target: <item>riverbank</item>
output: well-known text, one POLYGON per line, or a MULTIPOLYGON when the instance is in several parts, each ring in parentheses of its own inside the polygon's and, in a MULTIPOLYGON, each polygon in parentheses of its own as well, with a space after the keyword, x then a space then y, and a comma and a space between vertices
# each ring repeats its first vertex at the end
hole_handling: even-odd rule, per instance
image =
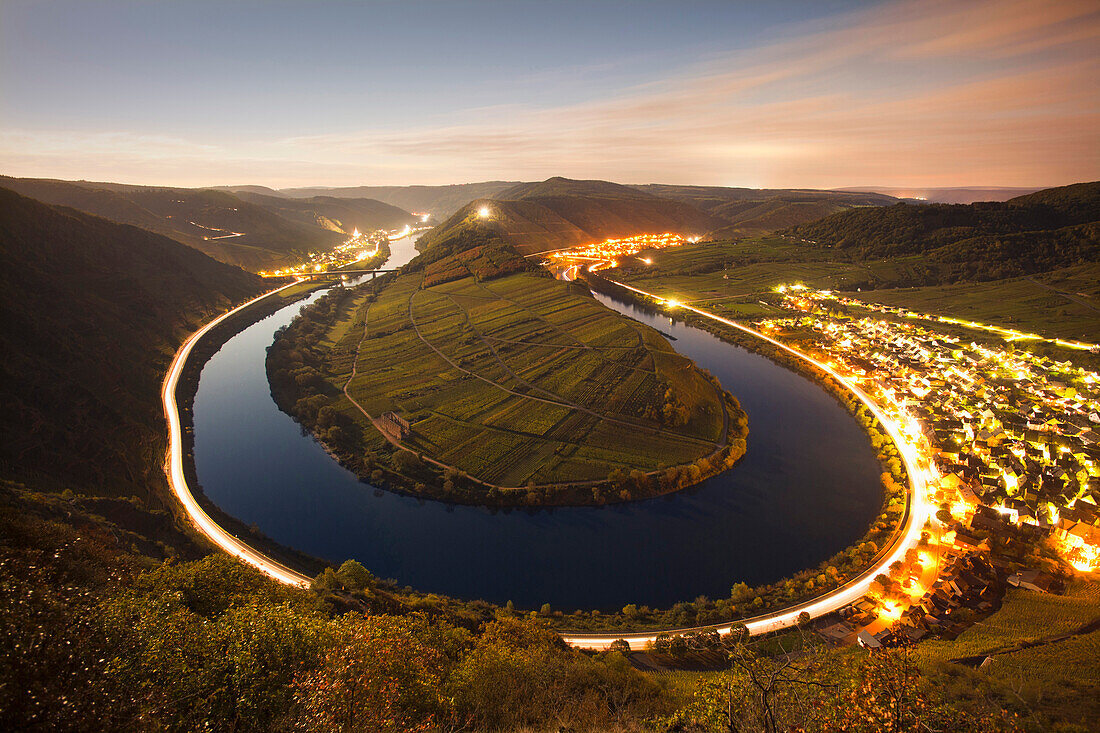
MULTIPOLYGON (((601 629, 619 636, 619 629, 625 634, 643 628, 663 628, 681 630, 690 629, 703 620, 713 623, 724 617, 730 618, 729 612, 740 603, 736 616, 743 619, 757 616, 757 611, 764 611, 769 607, 780 608, 789 607, 788 595, 791 591, 804 590, 807 581, 812 580, 817 584, 817 576, 827 571, 829 566, 813 567, 807 562, 806 570, 790 575, 783 576, 783 580, 755 587, 743 586, 737 590, 739 597, 737 604, 733 602, 733 595, 729 598, 705 599, 678 603, 664 611, 652 611, 639 603, 634 610, 643 612, 644 617, 631 617, 624 613, 609 613, 605 604, 599 604, 605 611, 599 614, 585 612, 582 617, 575 614, 564 614, 559 611, 552 611, 544 618, 561 628, 572 628, 577 631, 591 632, 601 629), (760 604, 755 604, 755 597, 750 593, 763 592, 760 604)), ((343 514, 349 517, 355 516, 357 524, 364 520, 357 513, 347 514, 348 508, 340 508, 340 502, 332 502, 317 495, 316 488, 308 494, 324 504, 326 517, 334 518, 343 514)), ((355 551, 350 550, 338 551, 334 558, 355 557, 361 560, 370 568, 384 575, 392 571, 386 569, 386 565, 355 551)), ((508 518, 507 509, 503 515, 497 515, 491 520, 486 515, 484 519, 494 527, 514 524, 518 518, 524 526, 528 524, 526 517, 539 515, 529 515, 525 512, 511 515, 512 519, 508 518)), ((420 580, 404 572, 399 575, 403 582, 411 582, 418 587, 439 590, 445 589, 447 586, 436 581, 420 580)), ((561 525, 562 534, 554 533, 560 539, 556 541, 571 544, 576 540, 569 540, 570 532, 568 528, 572 521, 568 518, 571 514, 562 514, 560 519, 553 523, 555 527, 561 525)), ((389 507, 386 520, 388 524, 398 523, 395 527, 402 526, 400 516, 404 512, 392 512, 396 508, 391 500, 384 503, 389 507)), ((707 536, 712 534, 711 530, 706 529, 706 522, 692 520, 693 534, 707 536)), ((879 548, 872 548, 860 543, 855 548, 853 555, 865 558, 879 548)), ((426 508, 422 505, 416 512, 419 517, 416 521, 423 526, 426 519, 429 526, 434 526, 436 522, 424 513, 426 508)), ((493 597, 484 591, 469 590, 458 594, 467 597, 493 597)), ((448 524, 455 522, 457 531, 466 523, 446 513, 448 524)), ((433 530, 441 543, 447 544, 446 536, 451 533, 433 530)), ((685 343, 686 334, 682 333, 677 329, 668 329, 675 333, 679 343, 685 343)), ((690 598, 697 594, 697 590, 680 593, 680 598, 690 598)), ((523 531, 529 542, 534 541, 530 528, 523 531)), ((727 571, 735 581, 739 573, 735 568, 727 571)), ((605 558, 592 555, 591 559, 599 565, 605 558)), ((584 510, 588 516, 597 521, 600 514, 587 514, 590 510, 584 510)), ((620 566, 620 572, 626 571, 626 576, 630 577, 629 567, 620 566)), ((377 536, 377 542, 386 547, 387 541, 377 536)), ((372 528, 370 534, 375 535, 379 528, 369 524, 372 528)), ((275 492, 270 498, 279 502, 279 494, 275 492)), ((339 532, 339 527, 330 527, 331 532, 339 532)), ((476 562, 471 568, 483 566, 476 562)), ((360 483, 357 492, 362 493, 362 487, 360 483)), ((605 559, 614 563, 613 556, 605 559)), ((695 503, 695 499, 688 498, 689 503, 695 503)), ((299 521, 304 518, 300 514, 296 516, 299 521)), ((429 597, 443 598, 430 593, 429 597)), ((462 530, 462 535, 468 535, 468 531, 462 530)), ((530 608, 529 602, 524 602, 524 606, 530 608)), ((736 541, 736 534, 729 539, 736 541)), ((277 492, 277 488, 273 486, 271 490, 277 492)), ((330 553, 325 553, 329 557, 334 556, 330 553)), ((667 525, 668 518, 662 522, 667 525)), ((655 536, 651 539, 659 542, 655 536)), ((324 461, 331 461, 326 456, 324 461)), ((657 502, 657 507, 664 503, 657 502)), ((337 520, 336 525, 343 524, 337 520)), ((268 388, 265 382, 264 391, 268 388)), ((533 607, 539 607, 536 602, 533 607)), ((700 555, 699 560, 705 559, 700 555)), ((266 523, 259 522, 266 527, 266 523)), ((517 586, 517 593, 521 592, 517 586)), ((489 572, 487 565, 485 571, 489 572)))
MULTIPOLYGON (((183 477, 192 496, 203 512, 224 531, 237 538, 247 538, 247 543, 265 556, 280 564, 303 570, 303 579, 321 572, 328 564, 324 561, 275 541, 268 537, 254 525, 248 525, 222 510, 207 497, 198 479, 194 459, 194 402, 203 368, 208 360, 221 349, 224 344, 245 329, 287 306, 299 302, 318 290, 330 286, 323 282, 304 282, 271 292, 249 306, 233 313, 204 334, 193 344, 181 371, 175 389, 176 406, 179 418, 183 477)), ((195 517, 187 517, 193 523, 195 517)))

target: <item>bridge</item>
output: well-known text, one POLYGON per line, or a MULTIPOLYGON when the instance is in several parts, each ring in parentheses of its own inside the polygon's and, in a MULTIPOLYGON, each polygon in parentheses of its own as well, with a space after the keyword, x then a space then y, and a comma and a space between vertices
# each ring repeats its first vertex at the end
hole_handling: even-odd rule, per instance
POLYGON ((265 277, 274 278, 313 279, 335 278, 348 275, 357 276, 369 274, 373 277, 378 274, 396 272, 399 270, 395 268, 393 269, 376 269, 372 270, 360 269, 355 269, 337 270, 317 272, 304 272, 285 275, 270 275, 265 277))

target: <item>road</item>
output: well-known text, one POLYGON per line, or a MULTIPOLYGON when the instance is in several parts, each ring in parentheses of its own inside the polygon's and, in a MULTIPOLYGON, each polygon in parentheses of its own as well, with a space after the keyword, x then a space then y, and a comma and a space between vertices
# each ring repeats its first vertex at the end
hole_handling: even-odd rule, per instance
MULTIPOLYGON (((758 331, 691 305, 681 304, 677 307, 747 333, 770 343, 826 372, 860 399, 878 419, 899 449, 910 481, 904 522, 895 533, 893 543, 881 551, 875 564, 844 585, 819 597, 779 611, 735 622, 669 630, 664 633, 685 633, 713 629, 727 634, 735 623, 744 623, 753 635, 793 626, 802 612, 807 612, 813 618, 831 613, 856 601, 866 594, 876 575, 886 572, 894 561, 903 559, 907 550, 916 546, 930 509, 924 502, 927 482, 931 475, 928 468, 922 465, 916 450, 905 440, 898 425, 856 385, 831 367, 758 331)), ((564 640, 577 647, 603 649, 617 639, 625 639, 634 650, 654 641, 659 631, 630 634, 563 634, 564 640)), ((662 297, 622 283, 615 283, 640 295, 664 301, 662 297)))
POLYGON ((190 336, 177 352, 170 366, 162 386, 162 400, 168 427, 169 443, 166 464, 166 473, 171 489, 186 510, 194 527, 220 548, 280 582, 300 587, 309 587, 309 578, 265 556, 219 526, 202 508, 195 499, 186 481, 183 465, 183 444, 180 418, 176 397, 178 382, 194 345, 209 331, 233 315, 298 283, 294 282, 262 295, 231 310, 214 319, 190 336))
MULTIPOLYGON (((916 545, 929 510, 923 499, 930 470, 922 465, 915 449, 907 443, 898 425, 857 386, 828 366, 753 329, 689 305, 679 307, 762 339, 810 363, 828 373, 858 397, 879 420, 898 447, 910 480, 910 486, 904 522, 895 533, 894 542, 880 552, 876 563, 844 585, 824 595, 782 610, 735 622, 665 630, 665 633, 684 633, 713 629, 727 634, 735 623, 744 623, 753 635, 793 626, 801 612, 807 612, 813 618, 833 612, 859 599, 866 594, 875 576, 886 571, 894 561, 903 559, 906 551, 916 545)), ((177 386, 188 357, 198 340, 221 322, 244 309, 276 294, 297 283, 291 283, 252 300, 216 318, 191 335, 175 355, 162 387, 162 399, 169 431, 169 446, 165 470, 172 490, 186 510, 194 527, 220 548, 280 582, 299 587, 309 587, 310 578, 270 558, 222 528, 199 506, 187 484, 183 466, 183 445, 176 393, 177 386)), ((601 649, 618 639, 624 639, 636 650, 655 640, 658 630, 635 633, 563 633, 563 640, 579 648, 601 649)), ((619 283, 623 287, 644 296, 662 299, 648 292, 619 283)))

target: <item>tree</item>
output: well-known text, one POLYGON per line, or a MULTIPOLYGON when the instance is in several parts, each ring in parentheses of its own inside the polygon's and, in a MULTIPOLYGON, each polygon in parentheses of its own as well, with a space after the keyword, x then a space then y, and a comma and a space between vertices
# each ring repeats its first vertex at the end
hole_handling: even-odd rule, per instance
POLYGON ((357 561, 350 559, 344 562, 336 572, 336 576, 346 589, 350 590, 362 590, 369 587, 374 579, 373 574, 357 561))
POLYGON ((406 450, 399 450, 393 456, 394 467, 400 472, 404 474, 416 473, 424 469, 424 465, 420 458, 413 452, 406 450))
POLYGON ((302 712, 298 722, 305 730, 402 731, 429 730, 443 709, 443 699, 440 692, 447 663, 443 641, 422 615, 402 617, 381 616, 363 617, 348 615, 334 622, 337 638, 317 669, 299 676, 294 685, 294 694, 302 712))
POLYGON ((829 686, 826 658, 819 649, 797 652, 781 650, 776 656, 761 655, 746 643, 747 638, 737 639, 742 634, 731 634, 734 638, 728 647, 731 670, 705 679, 697 688, 691 704, 671 718, 671 728, 713 731, 760 731, 772 733, 782 730, 803 730, 814 714, 814 703, 829 686))
POLYGON ((617 639, 609 644, 607 651, 612 652, 617 652, 623 654, 629 654, 631 650, 630 643, 623 639, 617 639))

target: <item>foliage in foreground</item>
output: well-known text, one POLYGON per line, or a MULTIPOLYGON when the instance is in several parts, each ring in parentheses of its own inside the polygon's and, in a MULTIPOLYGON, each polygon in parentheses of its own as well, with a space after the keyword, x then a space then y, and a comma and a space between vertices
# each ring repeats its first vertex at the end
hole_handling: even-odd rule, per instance
MULTIPOLYGON (((439 609, 402 613, 335 612, 333 603, 353 609, 353 596, 286 588, 220 553, 197 561, 158 563, 120 549, 116 536, 63 503, 5 497, 0 508, 0 727, 7 730, 225 730, 645 730, 666 731, 987 730, 1036 729, 1052 719, 1073 731, 1082 719, 1072 711, 1096 691, 1087 685, 1044 700, 1013 690, 978 672, 951 665, 921 671, 904 650, 868 656, 860 650, 831 650, 799 634, 727 646, 729 671, 696 676, 643 674, 619 650, 593 655, 571 649, 539 621, 503 617, 478 625, 439 609)), ((343 585, 361 586, 372 581, 361 567, 348 562, 333 574, 343 585)))

